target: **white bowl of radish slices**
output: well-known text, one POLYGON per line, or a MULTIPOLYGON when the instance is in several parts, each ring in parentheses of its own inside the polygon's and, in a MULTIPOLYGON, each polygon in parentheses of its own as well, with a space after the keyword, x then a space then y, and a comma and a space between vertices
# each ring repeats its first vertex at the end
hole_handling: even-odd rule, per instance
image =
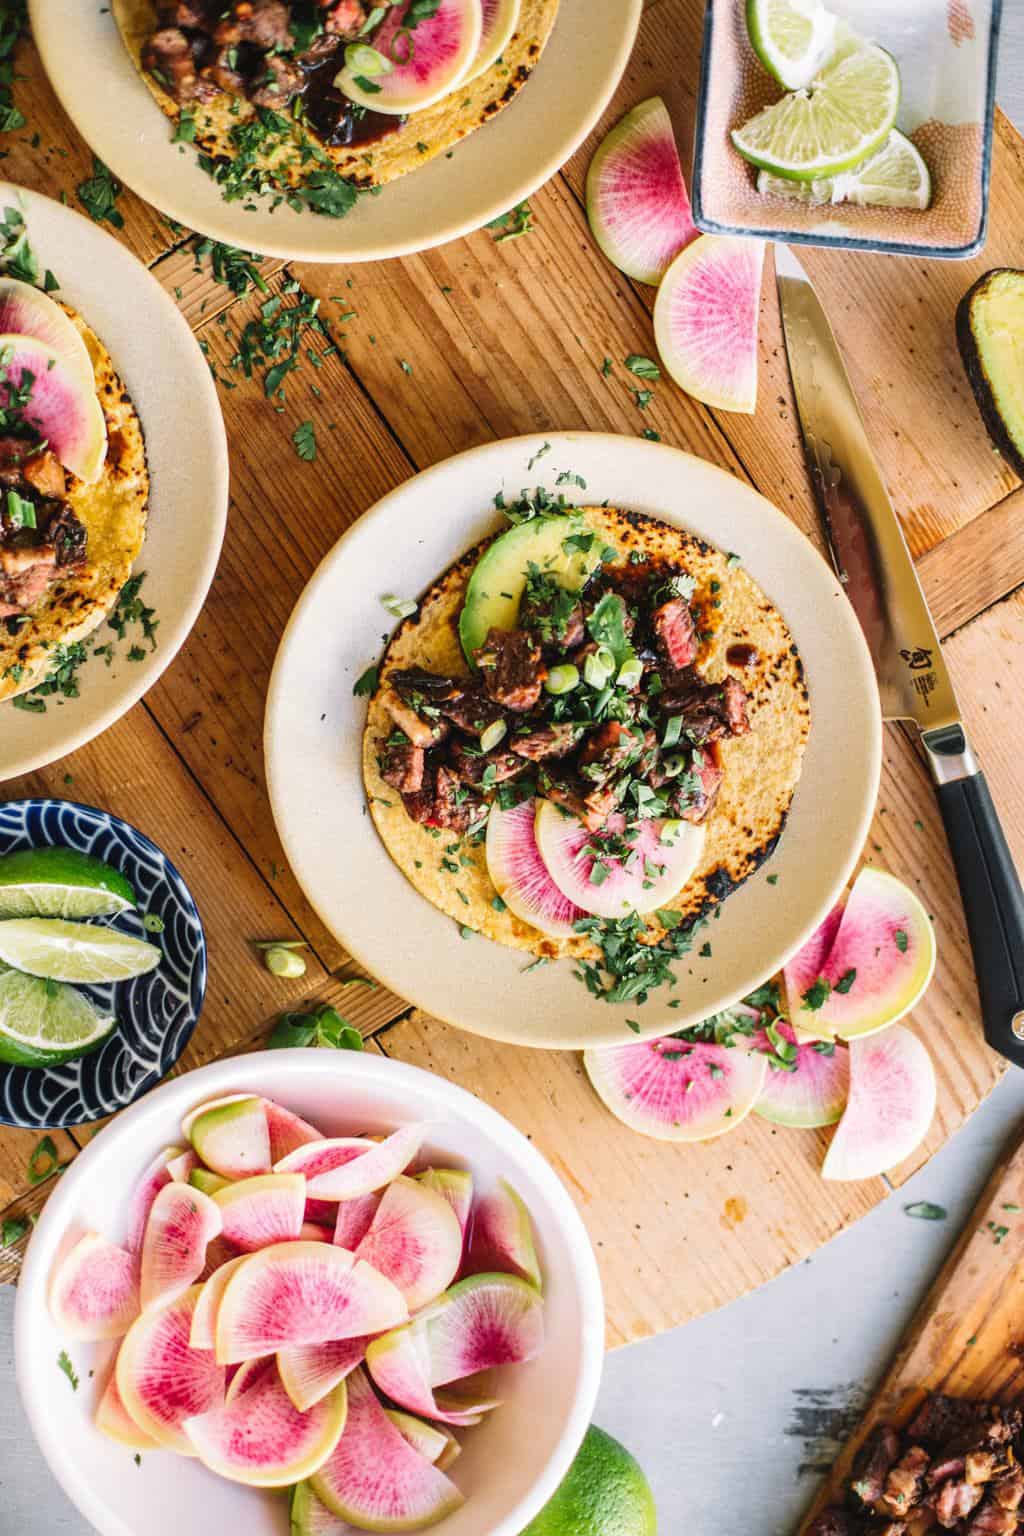
POLYGON ((603 1303, 596 1263, 584 1226, 557 1177, 520 1132, 466 1090, 379 1055, 305 1049, 263 1053, 215 1063, 158 1088, 107 1126, 70 1166, 41 1215, 22 1270, 15 1322, 16 1376, 26 1411, 49 1466, 71 1499, 102 1536, 223 1536, 226 1530, 268 1536, 348 1536, 356 1530, 438 1530, 448 1536, 517 1536, 558 1487, 586 1431, 598 1388, 604 1349, 603 1303))

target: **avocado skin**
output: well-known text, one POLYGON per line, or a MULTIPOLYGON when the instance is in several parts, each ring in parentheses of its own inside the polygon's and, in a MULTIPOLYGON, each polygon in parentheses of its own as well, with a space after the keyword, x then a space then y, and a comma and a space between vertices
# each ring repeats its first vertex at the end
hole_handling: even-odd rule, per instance
MULTIPOLYGON (((956 319, 957 338, 963 363, 985 425, 994 444, 1017 475, 1024 480, 1024 454, 1012 436, 997 404, 985 360, 985 340, 975 335, 974 314, 976 302, 999 277, 1006 276, 1016 279, 1024 287, 1024 271, 1010 268, 996 268, 982 275, 964 296, 958 307, 956 319)), ((1024 443, 1024 420, 1019 425, 1019 439, 1024 443)))

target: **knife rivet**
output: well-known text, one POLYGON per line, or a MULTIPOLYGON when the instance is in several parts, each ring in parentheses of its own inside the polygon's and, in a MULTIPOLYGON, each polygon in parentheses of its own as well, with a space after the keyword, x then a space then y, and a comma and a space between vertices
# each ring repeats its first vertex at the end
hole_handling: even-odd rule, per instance
POLYGON ((1024 1011, 1018 1011, 1011 1019, 1011 1030, 1015 1037, 1024 1041, 1024 1011))

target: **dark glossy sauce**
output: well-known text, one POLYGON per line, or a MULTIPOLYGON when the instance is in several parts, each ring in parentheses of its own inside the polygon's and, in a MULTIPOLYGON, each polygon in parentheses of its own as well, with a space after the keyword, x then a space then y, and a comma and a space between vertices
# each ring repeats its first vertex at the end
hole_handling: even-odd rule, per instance
POLYGON ((758 659, 759 653, 756 647, 747 643, 737 643, 728 647, 726 651, 726 661, 728 665, 740 668, 746 668, 752 666, 758 659))
POLYGON ((405 117, 375 112, 353 103, 334 87, 333 80, 343 65, 343 43, 339 48, 306 70, 306 84, 301 94, 306 120, 324 142, 332 147, 372 144, 397 131, 407 121, 405 117))

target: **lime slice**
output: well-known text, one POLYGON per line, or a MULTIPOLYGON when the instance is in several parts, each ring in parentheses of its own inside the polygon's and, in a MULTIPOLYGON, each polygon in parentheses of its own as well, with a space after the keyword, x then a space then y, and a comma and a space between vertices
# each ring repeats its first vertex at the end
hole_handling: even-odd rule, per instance
POLYGON ((116 1018, 98 1011, 85 995, 66 985, 7 970, 0 977, 0 1061, 27 1066, 52 1065, 79 1057, 96 1047, 114 1029, 116 1018))
POLYGON ((840 52, 819 72, 810 88, 792 93, 764 109, 731 136, 736 149, 750 162, 776 175, 803 180, 821 179, 854 168, 881 147, 893 127, 900 101, 900 74, 892 56, 874 44, 840 52))
POLYGON ((155 968, 163 957, 157 947, 111 928, 46 918, 23 918, 0 922, 0 960, 31 975, 64 982, 91 984, 121 981, 141 975, 155 968))
POLYGON ((747 26, 751 42, 764 67, 788 90, 797 90, 808 86, 831 53, 836 30, 836 17, 818 0, 747 0, 747 26))
POLYGON ((832 178, 800 181, 774 176, 764 170, 759 173, 757 186, 759 193, 795 199, 813 205, 849 203, 856 205, 923 210, 929 207, 931 199, 931 178, 927 165, 914 144, 897 130, 893 130, 882 148, 859 167, 832 178))
POLYGON ((123 875, 101 861, 76 850, 60 846, 19 850, 0 857, 0 918, 36 916, 71 919, 116 915, 135 905, 135 892, 123 875))

